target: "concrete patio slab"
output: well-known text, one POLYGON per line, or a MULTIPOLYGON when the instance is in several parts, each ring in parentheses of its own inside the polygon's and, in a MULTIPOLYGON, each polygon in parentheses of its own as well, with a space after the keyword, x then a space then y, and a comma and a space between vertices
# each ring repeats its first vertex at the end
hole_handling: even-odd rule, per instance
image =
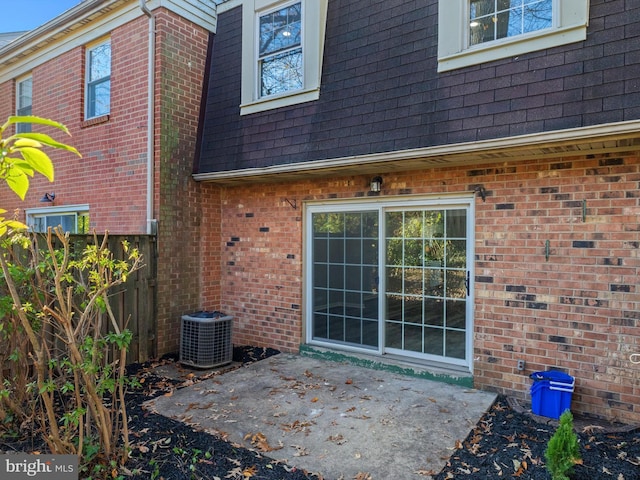
POLYGON ((325 479, 350 479, 367 472, 371 479, 425 479, 440 471, 454 450, 457 441, 462 441, 495 400, 495 394, 438 382, 334 362, 287 354, 280 354, 178 390, 171 395, 157 398, 147 403, 148 409, 254 449, 273 459, 286 460, 289 465, 320 475, 325 479))

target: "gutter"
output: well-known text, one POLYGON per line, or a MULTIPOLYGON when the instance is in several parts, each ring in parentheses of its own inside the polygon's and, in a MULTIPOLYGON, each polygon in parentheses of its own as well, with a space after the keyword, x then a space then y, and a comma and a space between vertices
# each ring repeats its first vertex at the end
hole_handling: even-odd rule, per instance
POLYGON ((146 0, 140 0, 140 8, 144 14, 148 17, 148 34, 149 38, 148 43, 148 109, 147 113, 148 117, 147 124, 147 178, 146 201, 146 222, 147 234, 157 234, 157 219, 154 218, 154 181, 155 172, 154 163, 154 124, 155 102, 154 103, 155 84, 155 18, 146 5, 146 0))

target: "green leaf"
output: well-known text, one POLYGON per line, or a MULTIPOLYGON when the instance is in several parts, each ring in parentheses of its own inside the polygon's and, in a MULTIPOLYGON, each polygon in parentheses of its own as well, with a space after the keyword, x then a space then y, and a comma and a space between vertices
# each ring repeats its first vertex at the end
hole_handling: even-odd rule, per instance
POLYGON ((65 132, 65 133, 69 133, 67 127, 61 123, 48 119, 43 118, 38 116, 28 115, 23 116, 10 116, 7 121, 0 129, 0 135, 9 125, 17 123, 25 123, 38 124, 50 126, 61 130, 65 132))
POLYGON ((0 218, 0 221, 2 225, 4 225, 9 228, 15 230, 22 230, 27 229, 27 225, 24 224, 18 221, 12 220, 7 220, 5 221, 0 218))
POLYGON ((39 142, 35 140, 23 138, 19 138, 14 142, 14 146, 20 148, 24 147, 28 147, 41 148, 42 144, 39 142))
POLYGON ((48 155, 37 148, 29 147, 23 147, 19 149, 23 157, 34 170, 40 173, 44 176, 52 183, 54 179, 54 167, 48 155))
POLYGON ((23 171, 18 170, 11 175, 6 178, 7 184, 23 201, 25 197, 29 187, 29 181, 27 176, 23 171))
POLYGON ((81 154, 73 147, 57 141, 48 135, 40 133, 20 133, 6 139, 7 143, 14 140, 19 138, 35 140, 45 145, 50 147, 55 148, 66 150, 75 154, 81 157, 81 154))
POLYGON ((9 176, 15 173, 13 169, 17 169, 23 173, 32 177, 34 176, 34 171, 29 162, 22 159, 16 159, 10 164, 9 176))

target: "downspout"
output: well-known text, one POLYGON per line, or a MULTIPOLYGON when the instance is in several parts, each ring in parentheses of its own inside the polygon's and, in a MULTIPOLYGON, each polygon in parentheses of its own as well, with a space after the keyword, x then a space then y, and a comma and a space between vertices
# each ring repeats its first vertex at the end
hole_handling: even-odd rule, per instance
POLYGON ((154 89, 155 85, 155 19, 151 12, 146 5, 146 0, 140 0, 140 7, 142 11, 148 18, 148 91, 147 151, 147 173, 146 214, 147 234, 157 234, 157 221, 154 217, 154 175, 155 171, 154 164, 154 133, 155 93, 154 89))

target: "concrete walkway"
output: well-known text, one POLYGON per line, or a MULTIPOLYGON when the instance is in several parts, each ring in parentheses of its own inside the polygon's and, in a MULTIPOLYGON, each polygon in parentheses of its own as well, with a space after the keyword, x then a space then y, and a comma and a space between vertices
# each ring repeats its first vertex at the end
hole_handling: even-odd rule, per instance
POLYGON ((200 382, 149 402, 147 408, 261 452, 270 458, 287 461, 289 465, 322 475, 326 480, 351 479, 362 473, 370 474, 372 480, 426 479, 440 471, 454 450, 457 441, 463 441, 495 399, 495 395, 467 388, 334 362, 287 354, 281 354, 200 382))

